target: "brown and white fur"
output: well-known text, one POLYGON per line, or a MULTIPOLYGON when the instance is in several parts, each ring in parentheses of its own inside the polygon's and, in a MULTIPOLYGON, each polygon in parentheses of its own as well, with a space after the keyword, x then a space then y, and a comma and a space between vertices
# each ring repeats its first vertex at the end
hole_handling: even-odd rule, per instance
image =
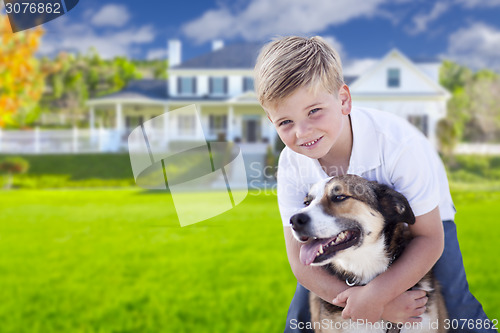
MULTIPOLYGON (((301 244, 300 261, 306 265, 321 266, 329 272, 348 284, 364 285, 383 272, 401 255, 411 238, 408 224, 415 224, 415 217, 405 197, 387 186, 353 175, 346 175, 338 177, 329 178, 314 185, 305 199, 305 207, 290 219, 294 236, 301 244)), ((354 324, 340 316, 343 309, 323 300, 311 292, 310 297, 311 323, 317 332, 396 332, 400 330, 386 330, 388 323, 366 324, 354 324)), ((443 332, 443 320, 447 317, 444 302, 437 282, 430 271, 414 288, 426 290, 429 297, 426 311, 422 316, 423 321, 410 327, 408 323, 402 326, 401 332, 443 332)))

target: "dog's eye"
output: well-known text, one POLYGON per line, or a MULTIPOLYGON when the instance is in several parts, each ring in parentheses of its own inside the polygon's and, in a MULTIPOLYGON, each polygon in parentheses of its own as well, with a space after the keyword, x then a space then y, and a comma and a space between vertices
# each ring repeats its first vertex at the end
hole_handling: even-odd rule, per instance
POLYGON ((304 204, 305 206, 309 206, 311 202, 312 201, 306 200, 305 199, 304 204))
POLYGON ((334 202, 339 202, 343 201, 348 198, 347 196, 343 195, 335 195, 337 196, 333 196, 331 200, 334 202))

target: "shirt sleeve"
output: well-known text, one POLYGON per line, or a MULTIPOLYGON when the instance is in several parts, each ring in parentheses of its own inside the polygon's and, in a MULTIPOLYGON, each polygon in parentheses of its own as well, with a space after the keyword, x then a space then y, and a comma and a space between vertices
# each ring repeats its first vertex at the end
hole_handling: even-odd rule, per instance
POLYGON ((433 154, 437 154, 428 140, 422 135, 418 135, 404 144, 398 154, 395 154, 394 159, 390 165, 390 174, 391 182, 396 190, 404 195, 408 200, 415 216, 423 215, 431 211, 439 205, 440 199, 440 194, 439 181, 433 160, 433 154))
POLYGON ((290 226, 289 220, 293 214, 303 207, 303 201, 307 192, 307 190, 301 180, 300 173, 297 167, 293 162, 289 151, 285 148, 279 158, 277 180, 277 198, 283 226, 290 226))

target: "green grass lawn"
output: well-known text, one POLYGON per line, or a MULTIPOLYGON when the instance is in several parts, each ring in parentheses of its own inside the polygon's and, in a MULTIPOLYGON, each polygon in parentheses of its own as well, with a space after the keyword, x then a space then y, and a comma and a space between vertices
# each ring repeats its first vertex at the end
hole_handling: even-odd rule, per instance
MULTIPOLYGON (((181 228, 178 223, 170 195, 131 189, 84 189, 78 190, 26 190, 0 191, 0 332, 278 332, 283 330, 287 309, 295 288, 295 281, 287 262, 281 224, 274 195, 252 192, 243 203, 230 211, 204 222, 181 228)), ((500 258, 499 192, 485 190, 473 193, 467 190, 456 190, 454 195, 458 211, 457 220, 460 241, 471 288, 491 318, 500 318, 500 258)))

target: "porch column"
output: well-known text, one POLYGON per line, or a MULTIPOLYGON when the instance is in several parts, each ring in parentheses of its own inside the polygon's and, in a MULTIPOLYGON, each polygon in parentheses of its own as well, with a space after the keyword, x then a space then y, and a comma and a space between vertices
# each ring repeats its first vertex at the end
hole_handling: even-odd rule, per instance
POLYGON ((121 103, 117 103, 116 106, 116 125, 115 129, 118 131, 124 130, 123 129, 123 118, 122 105, 121 103))
POLYGON ((99 152, 103 152, 104 150, 104 134, 105 136, 103 125, 102 127, 102 123, 99 124, 98 135, 98 148, 99 152))
POLYGON ((195 136, 196 134, 197 139, 201 139, 206 140, 203 133, 203 120, 202 111, 202 107, 200 104, 198 107, 199 112, 198 113, 199 119, 196 119, 195 121, 196 131, 195 136), (196 125, 199 123, 201 126, 196 125))
POLYGON ((436 126, 439 120, 439 118, 435 117, 432 115, 426 115, 428 116, 423 118, 426 119, 427 123, 427 129, 428 133, 427 135, 429 140, 433 145, 433 146, 437 149, 439 145, 438 142, 436 132, 436 126))
POLYGON ((234 141, 234 128, 233 124, 234 120, 234 109, 233 105, 229 105, 228 108, 227 128, 227 136, 226 140, 229 141, 234 141))
POLYGON ((93 142, 95 141, 95 107, 93 106, 91 106, 89 112, 89 121, 90 137, 90 141, 93 142))
POLYGON ((269 134, 269 142, 271 146, 273 153, 275 150, 275 143, 277 139, 277 133, 275 129, 273 124, 266 118, 266 125, 265 125, 269 134))
POLYGON ((169 107, 164 105, 163 129, 163 140, 164 144, 168 151, 169 145, 169 125, 170 121, 169 116, 170 118, 169 107))
POLYGON ((261 140, 265 139, 266 137, 271 143, 271 132, 269 131, 269 127, 267 123, 269 121, 266 116, 261 116, 260 120, 261 136, 261 140))
POLYGON ((123 145, 126 145, 126 141, 122 143, 122 135, 124 128, 123 113, 122 104, 117 102, 116 107, 116 130, 112 140, 113 140, 112 146, 110 149, 114 152, 118 151, 123 145))
POLYGON ((92 134, 93 130, 94 132, 95 126, 95 110, 94 106, 91 106, 89 112, 89 126, 92 134))

